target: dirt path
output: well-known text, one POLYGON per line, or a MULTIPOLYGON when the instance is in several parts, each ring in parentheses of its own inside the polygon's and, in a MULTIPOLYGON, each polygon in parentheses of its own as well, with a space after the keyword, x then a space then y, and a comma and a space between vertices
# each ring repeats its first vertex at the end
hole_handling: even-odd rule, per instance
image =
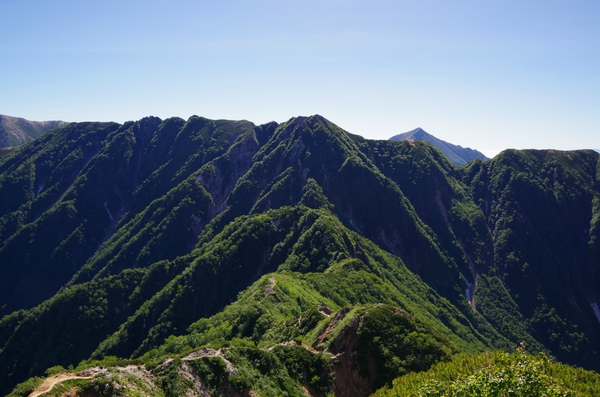
POLYGON ((229 373, 233 375, 237 375, 238 371, 232 363, 224 357, 221 350, 217 350, 210 348, 205 348, 194 352, 182 358, 182 361, 190 361, 199 359, 205 356, 212 357, 218 357, 223 360, 229 373))
POLYGON ((74 379, 90 379, 94 376, 79 376, 74 374, 66 373, 60 373, 45 379, 43 383, 34 390, 28 397, 36 397, 48 392, 57 384, 61 383, 67 380, 74 379))

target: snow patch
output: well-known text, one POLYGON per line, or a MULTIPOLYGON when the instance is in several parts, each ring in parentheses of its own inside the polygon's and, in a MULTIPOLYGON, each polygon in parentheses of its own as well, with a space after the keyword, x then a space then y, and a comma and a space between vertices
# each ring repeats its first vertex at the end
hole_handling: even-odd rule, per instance
POLYGON ((103 205, 111 221, 113 220, 113 217, 108 207, 107 208, 108 202, 104 202, 103 205))
POLYGON ((600 308, 597 302, 593 302, 592 304, 591 302, 591 306, 599 322, 600 322, 600 308))
POLYGON ((439 210, 444 218, 445 222, 449 225, 448 217, 448 213, 446 209, 442 200, 441 193, 441 192, 438 188, 435 193, 435 199, 439 210))
POLYGON ((469 302, 472 302, 473 294, 473 286, 474 284, 469 282, 466 277, 464 280, 466 284, 467 287, 465 291, 466 292, 466 296, 469 302))
POLYGON ((355 225, 351 219, 349 219, 349 222, 362 236, 363 234, 359 228, 355 225))

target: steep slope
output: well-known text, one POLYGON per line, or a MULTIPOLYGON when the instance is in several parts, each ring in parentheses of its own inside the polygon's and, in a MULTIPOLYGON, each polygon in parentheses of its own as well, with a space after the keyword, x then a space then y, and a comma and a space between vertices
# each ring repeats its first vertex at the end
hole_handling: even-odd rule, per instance
POLYGON ((470 148, 464 148, 461 146, 452 144, 439 139, 420 128, 416 128, 416 129, 391 137, 390 140, 400 141, 407 140, 420 140, 428 142, 443 152, 446 157, 454 164, 458 166, 461 166, 475 159, 489 160, 485 155, 478 151, 470 148))
MULTIPOLYGON (((532 328, 534 337, 548 347, 561 361, 597 368, 597 355, 600 351, 600 317, 594 312, 598 299, 600 252, 598 238, 600 191, 600 156, 594 151, 561 152, 557 151, 522 151, 510 150, 502 153, 488 163, 474 163, 470 171, 474 197, 486 215, 494 243, 494 265, 488 269, 485 281, 493 290, 507 291, 519 312, 532 328)), ((483 314, 498 310, 496 298, 479 306, 483 314)))
POLYGON ((0 158, 0 192, 5 198, 0 215, 0 307, 5 315, 0 321, 0 378, 7 388, 56 364, 68 366, 90 357, 138 357, 160 346, 167 337, 189 333, 191 323, 218 314, 244 290, 268 289, 269 279, 284 285, 284 274, 294 284, 308 283, 297 295, 280 298, 288 317, 270 318, 253 303, 240 304, 236 315, 251 322, 224 336, 203 328, 195 338, 209 344, 220 338, 249 338, 259 345, 287 342, 297 336, 286 325, 322 302, 333 311, 380 303, 392 304, 423 320, 461 351, 478 351, 490 348, 510 349, 525 339, 533 351, 547 349, 564 361, 597 368, 592 358, 600 345, 592 304, 597 302, 593 286, 598 274, 599 160, 596 152, 568 152, 551 161, 553 154, 543 152, 537 157, 525 152, 507 152, 488 162, 475 161, 465 168, 456 168, 427 141, 371 141, 349 134, 320 116, 294 118, 285 123, 258 126, 246 121, 209 120, 194 116, 188 120, 148 118, 124 124, 80 123, 63 127, 0 158), (544 194, 531 193, 528 183, 546 177, 544 194), (574 280, 567 289, 555 282, 553 273, 574 280), (519 278, 525 262, 536 268, 525 281, 519 278), (565 223, 565 235, 556 239, 546 234, 565 223), (286 307, 286 300, 298 300, 298 308, 286 307), (531 198, 549 203, 546 207, 536 206, 531 198), (548 251, 537 263, 529 257, 548 251), (254 336, 255 321, 265 326, 254 336), (579 227, 590 232, 572 237, 579 227), (299 302, 313 295, 310 305, 299 302), (570 306, 581 308, 567 314, 570 306), (556 269, 568 266, 568 273, 556 269))
MULTIPOLYGON (((146 271, 140 269, 123 271, 118 275, 70 287, 42 305, 26 313, 16 313, 3 319, 0 328, 14 328, 1 353, 3 372, 10 368, 9 379, 34 375, 52 364, 68 365, 91 356, 119 355, 136 357, 161 343, 169 335, 186 333, 190 323, 210 312, 216 312, 263 271, 271 270, 288 271, 282 275, 263 277, 258 285, 251 288, 251 299, 242 301, 224 315, 234 331, 228 336, 217 334, 228 339, 235 337, 238 330, 258 343, 262 340, 271 344, 288 341, 297 336, 287 324, 293 324, 302 313, 324 304, 332 310, 339 310, 345 306, 382 302, 394 303, 429 322, 463 351, 480 350, 494 346, 508 346, 508 342, 490 327, 480 323, 473 324, 446 300, 440 297, 405 268, 399 259, 381 250, 367 240, 348 230, 329 211, 286 207, 250 217, 241 217, 200 249, 171 263, 159 262, 146 271), (285 303, 265 310, 258 301, 263 299, 257 292, 268 289, 267 283, 279 290, 285 285, 294 286, 287 297, 280 297, 274 302, 296 302, 291 306, 285 303), (327 242, 317 253, 315 241, 324 237, 327 242), (308 274, 288 273, 289 270, 301 270, 308 274), (250 321, 246 324, 233 325, 232 321, 250 321), (259 322, 265 325, 252 330, 259 322), (306 268, 306 264, 314 265, 314 269, 306 268), (278 311, 282 316, 271 317, 278 311)), ((207 331, 196 336, 208 342, 212 334, 207 331)))
POLYGON ((22 145, 35 139, 49 131, 63 126, 68 123, 61 121, 31 121, 21 118, 13 117, 4 115, 0 115, 0 148, 14 147, 22 145))
POLYGON ((226 151, 235 137, 253 128, 252 123, 214 122, 193 117, 186 123, 180 119, 172 119, 162 122, 156 118, 148 118, 135 123, 131 122, 124 125, 91 123, 71 124, 50 134, 14 153, 0 165, 0 191, 5 198, 0 209, 0 240, 3 244, 0 250, 0 297, 4 314, 19 308, 31 307, 50 297, 78 271, 117 230, 121 231, 112 241, 118 240, 125 231, 129 231, 128 240, 128 266, 141 266, 132 261, 142 254, 141 260, 147 265, 149 260, 170 259, 190 251, 198 234, 189 226, 210 216, 208 197, 198 196, 193 182, 181 183, 200 165, 226 151), (149 240, 162 245, 158 254, 147 244, 149 240), (138 217, 138 229, 127 227, 135 223, 134 215, 138 217), (135 245, 135 236, 142 238, 139 245, 135 245))

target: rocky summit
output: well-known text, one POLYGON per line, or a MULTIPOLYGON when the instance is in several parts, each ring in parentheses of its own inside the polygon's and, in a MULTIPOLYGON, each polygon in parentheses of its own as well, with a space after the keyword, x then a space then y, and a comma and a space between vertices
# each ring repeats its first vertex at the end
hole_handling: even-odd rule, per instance
POLYGON ((417 128, 407 132, 390 137, 390 140, 400 141, 407 140, 420 140, 428 142, 440 150, 454 165, 461 166, 475 159, 489 160, 484 154, 476 150, 469 148, 464 148, 461 146, 452 144, 437 138, 421 128, 417 128))

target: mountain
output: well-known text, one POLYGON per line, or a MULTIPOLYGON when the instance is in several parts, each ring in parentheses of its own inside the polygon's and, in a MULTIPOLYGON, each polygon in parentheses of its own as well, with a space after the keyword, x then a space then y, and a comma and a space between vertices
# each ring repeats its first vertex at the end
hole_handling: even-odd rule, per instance
POLYGON ((70 372, 94 378, 74 380, 84 395, 99 395, 100 387, 118 396, 123 385, 141 395, 182 395, 186 394, 265 395, 368 395, 404 373, 425 370, 459 352, 470 354, 492 349, 513 350, 524 340, 532 353, 543 351, 568 364, 599 371, 600 319, 597 315, 600 256, 600 154, 593 151, 506 151, 487 162, 476 160, 459 169, 427 141, 372 141, 350 134, 319 115, 260 125, 245 121, 211 120, 195 116, 187 120, 149 118, 127 123, 70 123, 0 157, 0 335, 0 392, 8 393, 18 382, 23 382, 12 395, 26 395, 42 381, 40 375, 70 372))
POLYGON ((21 118, 13 117, 4 115, 0 115, 0 148, 15 147, 31 141, 37 138, 50 130, 64 126, 66 123, 62 121, 31 121, 21 118))
POLYGON ((452 163, 456 165, 461 166, 475 159, 488 160, 488 158, 480 152, 474 149, 466 148, 446 142, 437 138, 420 128, 416 128, 408 132, 396 135, 390 138, 390 140, 399 141, 416 139, 428 142, 443 152, 452 163))

